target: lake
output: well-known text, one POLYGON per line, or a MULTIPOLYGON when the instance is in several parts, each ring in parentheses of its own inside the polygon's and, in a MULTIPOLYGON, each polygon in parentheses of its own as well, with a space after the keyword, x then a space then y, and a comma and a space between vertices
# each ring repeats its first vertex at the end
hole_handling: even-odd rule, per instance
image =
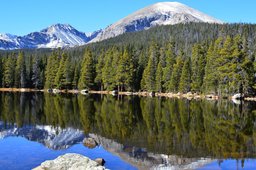
POLYGON ((45 160, 54 159, 60 155, 67 153, 78 153, 93 159, 100 157, 106 160, 106 167, 113 170, 154 169, 198 169, 202 170, 219 169, 256 169, 256 104, 248 102, 239 104, 228 100, 215 101, 141 97, 133 96, 90 95, 86 96, 71 94, 23 93, 0 92, 0 169, 14 169, 25 170, 33 168, 41 164, 45 160), (92 137, 101 144, 93 149, 84 146, 82 141, 87 137, 92 137))

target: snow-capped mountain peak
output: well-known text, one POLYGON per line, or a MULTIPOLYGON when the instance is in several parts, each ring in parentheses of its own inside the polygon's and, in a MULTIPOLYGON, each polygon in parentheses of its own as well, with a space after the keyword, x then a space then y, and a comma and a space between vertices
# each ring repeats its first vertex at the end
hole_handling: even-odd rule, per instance
POLYGON ((223 22, 207 15, 203 13, 188 6, 178 2, 160 2, 148 7, 155 9, 157 11, 168 12, 166 13, 170 12, 184 14, 189 14, 195 17, 196 18, 201 20, 201 22, 216 23, 223 23, 223 22))
POLYGON ((96 38, 92 40, 94 42, 99 41, 113 37, 122 34, 126 32, 132 32, 149 29, 150 28, 159 25, 172 25, 182 23, 195 22, 218 23, 222 23, 221 21, 207 15, 201 12, 187 6, 178 2, 160 2, 144 8, 143 8, 111 25, 104 30, 96 38))
POLYGON ((68 24, 63 24, 57 23, 59 24, 55 24, 50 26, 45 29, 41 30, 41 32, 44 32, 48 34, 54 34, 60 32, 70 32, 77 31, 75 28, 68 24))
POLYGON ((75 28, 68 24, 55 24, 43 30, 40 32, 49 36, 50 40, 46 45, 45 43, 41 44, 38 45, 39 48, 50 48, 63 47, 67 47, 65 46, 71 47, 75 46, 82 45, 89 41, 89 38, 83 33, 76 30, 75 28))

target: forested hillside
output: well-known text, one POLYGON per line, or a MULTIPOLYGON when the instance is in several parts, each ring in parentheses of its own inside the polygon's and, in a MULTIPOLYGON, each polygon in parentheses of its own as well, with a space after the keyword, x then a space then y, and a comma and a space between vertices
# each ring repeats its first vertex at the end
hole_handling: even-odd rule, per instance
POLYGON ((33 51, 29 50, 1 52, 0 65, 0 86, 7 88, 13 87, 20 88, 37 88, 82 89, 87 88, 95 90, 110 90, 117 89, 121 91, 136 91, 141 90, 148 91, 171 92, 183 92, 212 93, 220 95, 230 95, 236 93, 243 93, 249 95, 254 95, 256 87, 256 81, 255 77, 256 69, 255 53, 256 31, 256 25, 244 24, 227 24, 223 25, 198 23, 190 23, 188 24, 180 24, 172 26, 166 26, 156 27, 149 30, 133 33, 128 33, 108 40, 79 47, 67 49, 60 49, 49 52, 49 50, 37 50, 33 51))

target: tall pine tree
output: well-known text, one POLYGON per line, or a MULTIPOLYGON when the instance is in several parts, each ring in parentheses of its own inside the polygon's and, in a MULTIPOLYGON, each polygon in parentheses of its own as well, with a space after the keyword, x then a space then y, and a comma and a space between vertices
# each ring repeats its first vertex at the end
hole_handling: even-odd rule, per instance
POLYGON ((192 85, 191 83, 192 91, 195 92, 202 92, 202 89, 203 81, 205 73, 206 57, 206 51, 204 47, 203 46, 199 44, 195 44, 192 49, 192 85))
POLYGON ((55 86, 55 80, 59 67, 60 60, 61 58, 60 51, 54 51, 49 58, 48 57, 47 64, 45 74, 45 88, 54 88, 55 86))
POLYGON ((181 75, 184 62, 183 59, 184 61, 184 54, 182 50, 179 55, 176 59, 176 64, 174 64, 172 74, 170 81, 169 88, 171 92, 178 92, 179 88, 180 78, 181 75))
POLYGON ((34 57, 33 59, 32 72, 32 82, 33 86, 37 89, 39 89, 43 88, 43 84, 44 80, 42 79, 45 78, 40 75, 44 74, 41 72, 43 72, 41 64, 42 64, 41 61, 42 60, 38 57, 34 57))
POLYGON ((222 49, 220 51, 219 56, 217 59, 218 64, 217 68, 219 75, 219 80, 218 93, 220 95, 226 95, 234 91, 233 81, 235 80, 235 72, 236 64, 234 63, 234 59, 232 55, 234 49, 233 46, 233 41, 231 37, 229 36, 227 36, 222 49))
POLYGON ((94 62, 91 50, 90 49, 86 49, 84 56, 84 58, 82 64, 81 72, 78 86, 80 90, 85 88, 89 89, 93 88, 94 84, 95 74, 95 69, 94 62))
POLYGON ((155 87, 156 81, 156 73, 157 67, 159 56, 159 51, 158 46, 157 44, 153 42, 150 47, 149 52, 149 58, 148 63, 143 73, 142 82, 142 88, 148 91, 153 91, 157 88, 155 87))
POLYGON ((210 93, 217 94, 218 90, 219 78, 219 74, 217 69, 219 65, 218 60, 220 51, 223 45, 223 38, 219 38, 213 43, 212 43, 208 49, 206 57, 206 63, 204 80, 203 84, 203 88, 205 93, 210 93))
POLYGON ((103 83, 103 76, 104 60, 104 51, 101 51, 101 53, 99 57, 98 56, 98 60, 96 66, 96 74, 95 83, 100 87, 100 91, 103 91, 104 90, 103 83))
POLYGON ((187 58, 184 63, 181 74, 181 76, 179 84, 179 91, 183 93, 185 93, 190 92, 191 88, 191 62, 190 57, 187 57, 187 58))
POLYGON ((15 69, 15 81, 14 83, 15 87, 19 88, 23 88, 26 87, 26 68, 24 54, 25 53, 21 52, 18 55, 18 56, 15 69))
POLYGON ((16 58, 14 56, 10 55, 5 59, 4 66, 3 81, 3 87, 5 87, 9 88, 14 87, 14 83, 15 71, 16 58))
POLYGON ((129 54, 128 49, 125 49, 119 61, 117 68, 116 78, 116 82, 118 86, 118 91, 128 90, 132 90, 132 84, 134 73, 134 68, 132 60, 132 58, 129 54))
POLYGON ((166 91, 170 91, 170 81, 172 74, 173 69, 173 65, 174 65, 176 61, 175 62, 176 58, 175 51, 175 46, 174 42, 169 42, 165 50, 166 65, 165 66, 163 69, 163 86, 166 91))

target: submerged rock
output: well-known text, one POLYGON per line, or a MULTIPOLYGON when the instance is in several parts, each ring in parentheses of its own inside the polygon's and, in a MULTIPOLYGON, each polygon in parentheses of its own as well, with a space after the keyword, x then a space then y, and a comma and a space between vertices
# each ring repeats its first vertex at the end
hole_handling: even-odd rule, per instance
POLYGON ((105 167, 101 166, 96 162, 84 156, 77 154, 67 154, 60 156, 54 160, 51 160, 43 162, 40 166, 32 170, 105 170, 105 167))
POLYGON ((83 142, 84 146, 85 146, 92 149, 96 147, 97 145, 98 147, 98 143, 95 139, 88 137, 90 138, 85 138, 83 142))

